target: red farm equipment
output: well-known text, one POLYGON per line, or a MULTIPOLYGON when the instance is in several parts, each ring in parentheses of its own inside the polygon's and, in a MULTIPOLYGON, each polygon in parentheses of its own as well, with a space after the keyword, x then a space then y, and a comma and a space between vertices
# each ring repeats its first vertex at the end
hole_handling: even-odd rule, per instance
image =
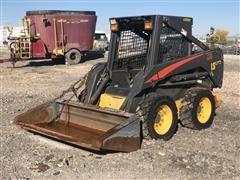
POLYGON ((70 11, 48 10, 43 10, 39 11, 27 11, 26 15, 23 19, 23 29, 22 34, 17 37, 13 37, 9 36, 11 42, 10 46, 11 52, 11 60, 14 65, 17 61, 52 58, 52 59, 65 57, 66 62, 69 64, 76 64, 82 62, 82 56, 87 52, 92 49, 97 16, 94 11, 70 11))

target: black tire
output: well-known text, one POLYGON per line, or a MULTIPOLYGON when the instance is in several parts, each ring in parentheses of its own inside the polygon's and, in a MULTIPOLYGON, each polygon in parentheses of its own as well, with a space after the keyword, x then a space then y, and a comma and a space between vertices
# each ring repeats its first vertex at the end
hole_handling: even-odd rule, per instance
MULTIPOLYGON (((186 92, 184 97, 182 101, 182 105, 180 109, 180 116, 181 124, 185 127, 198 130, 205 129, 209 127, 210 127, 213 122, 215 114, 215 101, 214 97, 211 92, 212 91, 201 89, 191 89, 186 92), (209 112, 205 121, 203 122, 200 121, 198 114, 201 113, 199 109, 201 109, 200 104, 200 103, 204 98, 208 99, 210 102, 211 106, 211 110, 209 110, 209 112)), ((205 109, 207 107, 206 105, 205 109)))
POLYGON ((177 108, 174 101, 169 97, 165 96, 161 96, 152 95, 148 96, 141 102, 137 112, 140 116, 142 121, 142 134, 144 138, 148 138, 159 139, 168 140, 172 138, 176 131, 177 130, 178 122, 177 108), (159 117, 158 113, 159 109, 162 105, 166 105, 171 109, 172 115, 172 121, 170 127, 167 131, 167 132, 163 134, 159 134, 155 129, 154 127, 157 122, 156 121, 159 117))
POLYGON ((65 55, 65 60, 68 64, 73 65, 83 62, 82 60, 82 56, 79 50, 75 49, 72 49, 68 51, 65 55))

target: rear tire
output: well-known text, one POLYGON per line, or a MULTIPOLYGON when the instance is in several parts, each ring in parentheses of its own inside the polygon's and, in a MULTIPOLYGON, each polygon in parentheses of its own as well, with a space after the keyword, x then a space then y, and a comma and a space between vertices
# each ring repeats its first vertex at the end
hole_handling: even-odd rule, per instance
POLYGON ((182 101, 182 106, 180 109, 180 119, 183 126, 186 127, 199 130, 209 128, 213 122, 215 113, 215 102, 214 97, 211 92, 212 91, 200 89, 191 89, 186 92, 184 97, 182 101))
POLYGON ((164 96, 158 96, 154 95, 156 96, 147 96, 144 101, 140 104, 138 112, 138 114, 140 114, 142 122, 142 130, 143 136, 144 138, 148 138, 168 140, 172 138, 172 137, 175 133, 177 129, 178 123, 178 119, 177 110, 176 106, 174 102, 170 97, 164 96))
POLYGON ((75 49, 72 49, 68 51, 65 55, 65 60, 68 64, 73 65, 83 62, 82 60, 82 56, 79 50, 75 49))

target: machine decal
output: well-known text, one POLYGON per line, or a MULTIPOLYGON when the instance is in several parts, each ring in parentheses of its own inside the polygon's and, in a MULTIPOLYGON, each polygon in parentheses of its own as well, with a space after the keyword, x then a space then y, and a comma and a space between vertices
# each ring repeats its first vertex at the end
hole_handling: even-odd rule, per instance
POLYGON ((187 63, 204 55, 205 54, 201 54, 199 55, 193 56, 184 60, 180 61, 169 66, 161 70, 157 73, 151 77, 151 78, 144 82, 147 83, 152 83, 150 82, 158 80, 164 77, 171 72, 181 66, 187 63))
POLYGON ((221 64, 222 64, 222 61, 220 60, 216 61, 211 63, 211 71, 217 70, 216 69, 216 67, 221 64))
POLYGON ((182 33, 185 37, 187 35, 187 31, 183 28, 181 30, 181 35, 182 33))

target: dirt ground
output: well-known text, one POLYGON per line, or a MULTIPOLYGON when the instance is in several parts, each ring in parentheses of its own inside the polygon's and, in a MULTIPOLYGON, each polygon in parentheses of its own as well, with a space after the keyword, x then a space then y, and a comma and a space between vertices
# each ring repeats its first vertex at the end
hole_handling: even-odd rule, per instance
POLYGON ((129 153, 115 153, 104 155, 95 154, 81 149, 48 139, 44 137, 27 132, 14 125, 12 121, 15 116, 31 108, 57 96, 63 90, 86 73, 93 64, 106 60, 103 58, 89 60, 82 64, 71 66, 53 63, 50 61, 16 63, 17 68, 12 69, 10 63, 2 63, 0 69, 1 87, 0 91, 1 103, 0 139, 1 145, 0 157, 1 163, 0 173, 1 179, 80 179, 240 179, 240 87, 240 58, 235 56, 225 56, 225 62, 224 85, 222 89, 216 91, 221 92, 223 96, 223 106, 217 110, 217 115, 213 124, 208 130, 196 131, 180 127, 175 135, 170 141, 164 142, 165 141, 143 140, 142 149, 135 152, 129 153))

